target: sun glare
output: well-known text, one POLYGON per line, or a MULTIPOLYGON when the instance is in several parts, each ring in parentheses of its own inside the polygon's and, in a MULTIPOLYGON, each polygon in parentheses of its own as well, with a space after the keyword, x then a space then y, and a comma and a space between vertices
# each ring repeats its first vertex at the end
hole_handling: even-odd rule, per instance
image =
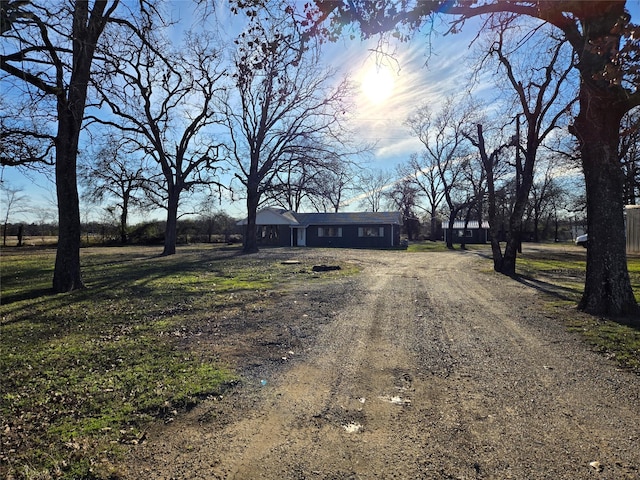
POLYGON ((364 74, 361 84, 361 89, 370 102, 376 104, 380 104, 389 98, 393 94, 394 78, 392 71, 388 67, 382 66, 374 66, 364 74))

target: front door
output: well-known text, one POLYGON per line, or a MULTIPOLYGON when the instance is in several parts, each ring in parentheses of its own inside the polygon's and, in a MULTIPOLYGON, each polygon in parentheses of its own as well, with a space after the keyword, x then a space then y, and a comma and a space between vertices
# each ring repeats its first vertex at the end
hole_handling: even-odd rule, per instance
POLYGON ((298 228, 297 231, 297 246, 306 246, 306 228, 298 228))

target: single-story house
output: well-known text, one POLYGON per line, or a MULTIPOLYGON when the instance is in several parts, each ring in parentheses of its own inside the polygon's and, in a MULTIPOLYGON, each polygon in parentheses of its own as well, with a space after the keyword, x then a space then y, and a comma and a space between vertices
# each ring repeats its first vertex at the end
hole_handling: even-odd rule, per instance
POLYGON ((463 239, 465 244, 478 244, 490 242, 489 229, 489 225, 488 221, 483 221, 481 226, 478 221, 469 221, 465 227, 465 222, 461 220, 454 221, 452 232, 448 227, 448 222, 443 224, 445 243, 451 234, 452 243, 462 243, 463 239))
MULTIPOLYGON (((300 213, 276 207, 268 207, 258 212, 256 222, 258 245, 279 246, 337 247, 350 248, 394 248, 400 246, 400 231, 402 220, 400 212, 349 212, 327 213, 300 213)), ((239 221, 237 225, 247 225, 247 219, 239 221)))

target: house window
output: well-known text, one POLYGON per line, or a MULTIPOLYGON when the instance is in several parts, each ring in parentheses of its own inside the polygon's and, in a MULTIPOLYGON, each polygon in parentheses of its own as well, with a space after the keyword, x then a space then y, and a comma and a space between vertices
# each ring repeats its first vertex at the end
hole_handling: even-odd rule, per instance
POLYGON ((459 231, 458 229, 458 237, 472 238, 473 236, 473 232, 470 230, 464 230, 460 229, 459 231))
POLYGON ((384 227, 358 227, 358 237, 384 237, 384 227))
POLYGON ((275 240, 279 238, 278 232, 278 228, 275 226, 258 226, 258 238, 265 240, 275 240))
POLYGON ((342 227, 318 227, 318 237, 342 237, 342 227))

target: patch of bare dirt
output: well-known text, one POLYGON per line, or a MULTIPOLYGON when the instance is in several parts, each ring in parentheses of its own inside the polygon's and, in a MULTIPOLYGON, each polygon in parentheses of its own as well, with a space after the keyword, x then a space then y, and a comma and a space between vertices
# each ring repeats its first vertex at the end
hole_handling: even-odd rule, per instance
MULTIPOLYGON (((299 284, 295 289, 266 299, 208 327, 193 338, 242 373, 243 381, 223 396, 206 401, 170 423, 155 426, 143 444, 135 446, 121 468, 127 478, 210 479, 640 479, 640 378, 598 355, 542 309, 539 290, 488 271, 486 262, 473 252, 422 253, 340 250, 323 251, 323 263, 358 262, 364 267, 361 275, 328 283, 299 284)), ((274 249, 260 255, 290 255, 310 266, 317 260, 318 251, 274 249)))

